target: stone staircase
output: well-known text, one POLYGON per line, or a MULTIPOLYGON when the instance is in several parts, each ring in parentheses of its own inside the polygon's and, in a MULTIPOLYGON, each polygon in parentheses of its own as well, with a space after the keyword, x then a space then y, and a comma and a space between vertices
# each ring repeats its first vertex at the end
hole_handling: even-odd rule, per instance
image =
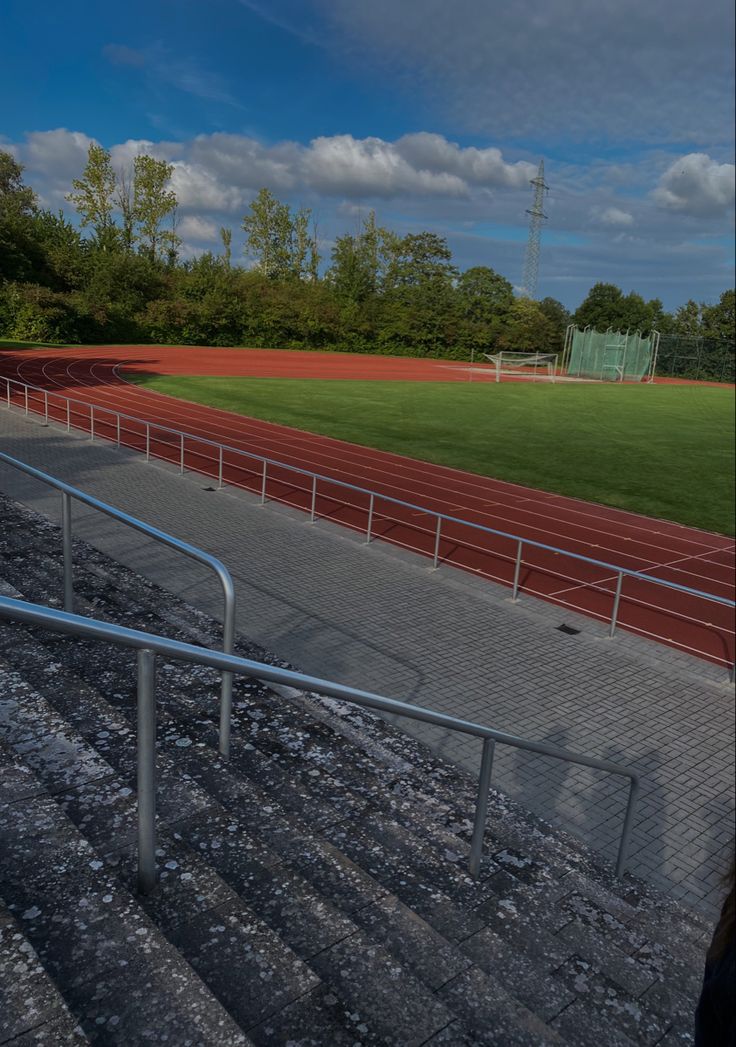
MULTIPOLYGON (((284 1047, 446 1045, 667 1045, 691 1043, 692 1020, 710 928, 697 916, 628 875, 622 881, 583 847, 493 792, 481 878, 473 881, 466 873, 477 783, 384 721, 359 708, 300 694, 280 694, 254 680, 235 679, 232 757, 226 764, 217 753, 217 673, 158 659, 158 889, 147 898, 135 891, 135 653, 0 621, 0 1045, 63 1044, 280 1045, 284 1047)), ((75 543, 77 612, 192 642, 218 645, 219 629, 205 616, 83 544, 75 543)), ((48 521, 0 497, 0 587, 4 594, 58 607, 61 590, 60 533, 48 521)), ((283 665, 241 638, 237 653, 283 665)))

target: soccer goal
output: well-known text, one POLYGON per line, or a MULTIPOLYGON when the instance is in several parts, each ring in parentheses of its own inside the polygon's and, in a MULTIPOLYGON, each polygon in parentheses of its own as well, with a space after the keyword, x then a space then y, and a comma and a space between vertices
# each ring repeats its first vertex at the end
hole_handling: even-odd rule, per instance
POLYGON ((525 378, 535 381, 540 379, 554 381, 557 367, 557 354, 551 353, 527 353, 506 351, 493 354, 482 354, 496 367, 496 381, 500 382, 502 375, 525 378))

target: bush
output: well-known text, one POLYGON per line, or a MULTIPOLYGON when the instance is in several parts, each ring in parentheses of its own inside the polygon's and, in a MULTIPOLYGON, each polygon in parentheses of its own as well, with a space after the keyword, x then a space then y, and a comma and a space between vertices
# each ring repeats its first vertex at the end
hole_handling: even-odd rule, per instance
POLYGON ((23 341, 74 343, 80 341, 80 318, 69 295, 34 284, 6 283, 0 291, 0 319, 3 336, 23 341))

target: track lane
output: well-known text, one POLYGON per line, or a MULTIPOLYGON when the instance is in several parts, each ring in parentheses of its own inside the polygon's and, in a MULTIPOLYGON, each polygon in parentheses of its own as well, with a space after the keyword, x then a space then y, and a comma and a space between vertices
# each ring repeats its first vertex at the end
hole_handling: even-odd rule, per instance
MULTIPOLYGON (((113 370, 122 351, 102 360, 98 349, 44 357, 29 353, 17 368, 22 380, 52 388, 95 404, 96 414, 105 407, 143 417, 318 472, 463 518, 629 567, 732 598, 731 568, 734 544, 725 537, 514 485, 361 447, 170 398, 117 380, 113 370)), ((693 598, 628 578, 620 624, 724 663, 732 659, 733 635, 727 609, 711 604, 693 612, 693 598), (685 617, 687 635, 683 635, 682 620, 667 621, 674 612, 685 617)), ((524 590, 603 619, 608 618, 616 579, 595 577, 596 570, 571 559, 562 571, 551 556, 527 549, 522 580, 524 590)), ((507 540, 483 535, 457 524, 449 524, 439 543, 439 559, 510 584, 513 576, 514 551, 507 540)), ((431 521, 416 519, 417 514, 386 503, 376 509, 373 536, 432 556, 435 536, 431 521)), ((346 526, 365 531, 367 511, 366 498, 351 491, 351 504, 341 504, 339 491, 319 493, 316 515, 327 516, 346 526)), ((307 482, 277 471, 268 480, 267 496, 309 509, 312 493, 307 482)), ((225 481, 259 490, 258 468, 248 473, 234 457, 225 463, 225 481)), ((171 437, 154 431, 150 453, 177 462, 180 449, 171 437)), ((216 463, 201 450, 186 447, 185 466, 216 477, 216 463)), ((95 422, 98 435, 116 439, 114 428, 99 415, 95 422)), ((144 450, 144 432, 123 433, 123 441, 144 450)), ((85 429, 84 409, 74 410, 72 424, 85 429)))

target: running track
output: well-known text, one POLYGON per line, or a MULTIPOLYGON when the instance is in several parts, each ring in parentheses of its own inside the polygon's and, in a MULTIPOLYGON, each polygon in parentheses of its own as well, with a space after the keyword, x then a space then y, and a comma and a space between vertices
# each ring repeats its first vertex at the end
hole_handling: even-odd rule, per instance
MULTIPOLYGON (((50 418, 66 420, 62 394, 95 405, 95 436, 116 439, 116 424, 104 408, 220 443, 427 508, 724 597, 734 599, 734 541, 723 536, 447 468, 178 400, 128 384, 119 374, 119 369, 164 374, 208 374, 280 377, 422 381, 469 381, 468 365, 427 360, 265 350, 129 347, 0 352, 0 374, 61 394, 48 396, 50 418)), ((618 616, 620 626, 723 665, 734 665, 733 609, 627 577, 618 616)), ((560 555, 525 547, 520 590, 603 620, 610 619, 616 575, 560 555)), ((440 560, 511 585, 517 543, 457 524, 444 524, 439 548, 440 560)), ((432 556, 435 542, 435 519, 423 513, 393 505, 376 497, 372 536, 432 556)), ((317 515, 365 532, 368 515, 368 496, 336 486, 320 480, 316 501, 317 515)), ((266 497, 309 509, 312 496, 311 480, 285 468, 269 467, 266 497)), ((233 453, 224 452, 224 482, 261 491, 261 466, 233 453)), ((185 467, 216 477, 216 451, 192 440, 185 444, 185 467)), ((153 428, 150 447, 152 456, 179 462, 179 439, 153 428)), ((124 421, 120 442, 142 450, 145 445, 145 427, 124 421)), ((72 409, 71 425, 90 431, 89 409, 79 404, 72 409)), ((42 394, 30 397, 30 410, 44 410, 42 394)), ((493 380, 480 369, 472 379, 493 380)), ((493 642, 480 631, 479 642, 493 642)))

